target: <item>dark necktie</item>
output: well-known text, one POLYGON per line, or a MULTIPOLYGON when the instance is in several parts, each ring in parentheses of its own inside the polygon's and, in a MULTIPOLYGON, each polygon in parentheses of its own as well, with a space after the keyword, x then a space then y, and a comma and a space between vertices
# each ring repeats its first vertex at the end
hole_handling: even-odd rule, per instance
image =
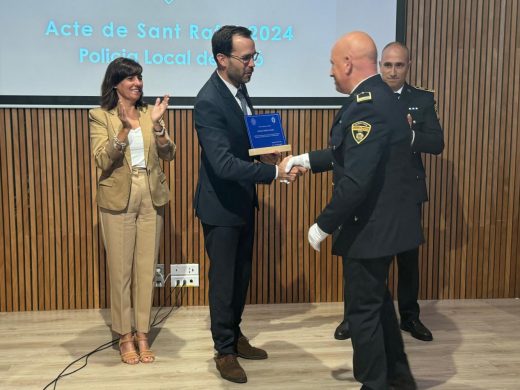
POLYGON ((242 86, 240 86, 237 91, 236 96, 239 100, 241 105, 242 110, 244 114, 244 115, 248 115, 247 106, 247 102, 244 92, 243 94, 242 86))
POLYGON ((394 94, 399 101, 400 97, 401 94, 397 92, 394 92, 394 94))

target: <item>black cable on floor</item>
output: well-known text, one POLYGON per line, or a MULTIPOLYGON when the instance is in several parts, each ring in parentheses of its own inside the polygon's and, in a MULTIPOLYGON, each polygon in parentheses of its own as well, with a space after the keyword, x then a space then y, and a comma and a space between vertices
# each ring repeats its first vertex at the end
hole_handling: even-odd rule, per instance
MULTIPOLYGON (((160 324, 166 320, 170 315, 174 309, 181 307, 174 304, 172 305, 168 313, 164 316, 157 322, 155 322, 160 311, 165 307, 166 303, 160 307, 157 311, 154 317, 150 326, 151 327, 153 327, 160 324)), ((179 298, 179 294, 182 292, 182 288, 180 288, 175 298, 175 302, 179 298)), ((186 283, 185 279, 181 287, 178 283, 174 288, 183 287, 185 287, 186 283)), ((172 291, 167 298, 168 299, 170 298, 174 290, 172 288, 172 291)))
POLYGON ((45 390, 54 383, 53 389, 55 389, 58 381, 62 378, 71 375, 87 366, 88 362, 88 358, 95 353, 103 350, 108 348, 112 346, 119 341, 119 337, 98 347, 92 351, 71 362, 70 364, 65 367, 55 379, 45 386, 43 390, 45 390), (86 359, 85 360, 84 364, 80 367, 69 373, 65 373, 70 367, 82 359, 86 359))
MULTIPOLYGON (((59 380, 65 377, 73 374, 84 368, 88 365, 88 361, 89 357, 98 352, 102 351, 111 347, 118 342, 120 338, 117 338, 101 345, 95 349, 73 361, 64 368, 57 377, 45 386, 42 390, 46 390, 53 385, 52 390, 56 389, 57 384, 59 380), (67 373, 66 371, 72 366, 76 363, 82 360, 82 359, 86 359, 83 365, 73 371, 67 373)), ((164 316, 157 322, 155 322, 159 313, 165 306, 169 302, 165 302, 162 306, 159 307, 150 326, 151 328, 164 322, 171 314, 175 308, 180 308, 174 304, 165 316, 164 316)), ((171 293, 167 296, 167 300, 169 300, 176 288, 177 289, 177 293, 175 297, 175 303, 182 291, 182 287, 186 286, 186 281, 184 281, 183 285, 179 286, 178 284, 171 289, 171 293)), ((167 276, 166 280, 169 278, 167 276)))

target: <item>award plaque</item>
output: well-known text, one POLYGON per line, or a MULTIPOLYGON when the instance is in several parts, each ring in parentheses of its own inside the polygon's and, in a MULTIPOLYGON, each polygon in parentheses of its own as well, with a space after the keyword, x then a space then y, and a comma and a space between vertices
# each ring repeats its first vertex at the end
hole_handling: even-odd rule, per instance
POLYGON ((277 112, 271 114, 249 115, 245 117, 251 148, 248 155, 253 156, 273 153, 277 151, 280 152, 290 151, 291 147, 287 142, 281 125, 280 116, 277 112))

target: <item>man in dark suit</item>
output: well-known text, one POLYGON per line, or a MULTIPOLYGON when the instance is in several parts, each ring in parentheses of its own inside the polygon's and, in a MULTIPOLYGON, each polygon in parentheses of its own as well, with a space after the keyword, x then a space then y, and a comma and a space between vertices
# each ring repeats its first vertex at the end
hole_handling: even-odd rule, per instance
POLYGON ((420 220, 414 195, 409 159, 411 136, 405 113, 399 107, 392 91, 377 73, 377 51, 373 40, 364 32, 352 32, 340 38, 334 46, 331 55, 331 73, 338 91, 350 95, 336 117, 330 132, 329 148, 293 157, 289 162, 287 169, 294 164, 309 168, 315 173, 333 169, 334 190, 330 201, 309 230, 308 237, 310 244, 317 250, 328 235, 333 234, 332 254, 342 255, 345 274, 345 299, 347 303, 347 315, 354 352, 353 369, 355 378, 363 384, 362 389, 380 390, 389 388, 415 389, 416 385, 409 367, 392 299, 387 286, 387 279, 392 256, 396 253, 416 248, 423 240, 420 220))
MULTIPOLYGON (((383 79, 392 89, 398 98, 400 106, 406 110, 408 119, 412 133, 412 163, 416 184, 414 190, 420 213, 422 203, 428 200, 425 171, 421 157, 421 153, 440 154, 444 147, 443 132, 436 113, 433 92, 413 87, 406 83, 406 79, 411 63, 408 48, 399 42, 390 42, 383 50, 380 63, 380 72, 383 79)), ((419 247, 397 254, 398 270, 398 303, 402 329, 410 333, 414 338, 425 341, 434 340, 431 331, 423 324, 419 318, 420 311, 418 303, 419 283, 419 247)), ((345 318, 335 331, 335 338, 340 339, 349 338, 348 323, 345 318)))
POLYGON ((239 383, 247 382, 247 376, 237 360, 237 356, 248 359, 267 359, 267 353, 261 349, 253 347, 239 329, 251 275, 254 234, 254 212, 258 204, 255 183, 269 184, 276 179, 294 181, 297 174, 284 172, 289 156, 276 166, 279 154, 263 156, 257 163, 247 154, 250 147, 244 115, 252 113, 253 109, 245 85, 251 79, 257 56, 250 29, 238 26, 223 26, 212 36, 212 49, 217 68, 197 95, 194 112, 195 122, 201 153, 199 176, 194 202, 196 214, 202 223, 206 250, 211 262, 209 273, 209 300, 212 335, 216 352, 215 360, 217 368, 224 379, 239 383))

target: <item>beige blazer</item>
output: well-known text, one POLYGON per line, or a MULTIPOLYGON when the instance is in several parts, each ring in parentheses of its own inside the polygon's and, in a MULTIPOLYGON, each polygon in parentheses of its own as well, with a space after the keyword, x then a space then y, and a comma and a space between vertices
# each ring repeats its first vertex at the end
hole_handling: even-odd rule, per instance
MULTIPOLYGON (((101 108, 96 108, 89 111, 90 135, 91 147, 98 171, 98 184, 96 200, 100 207, 115 211, 123 211, 127 206, 130 194, 132 178, 131 161, 131 155, 129 147, 125 148, 124 153, 118 150, 115 145, 114 138, 122 128, 122 123, 118 117, 116 108, 109 111, 101 108)), ((176 145, 168 138, 169 142, 163 146, 158 145, 153 134, 153 124, 151 118, 151 106, 146 106, 139 109, 140 113, 140 124, 142 132, 144 145, 144 151, 149 187, 153 204, 158 207, 166 204, 169 200, 169 192, 165 175, 160 166, 159 158, 168 161, 174 160, 176 145)))

